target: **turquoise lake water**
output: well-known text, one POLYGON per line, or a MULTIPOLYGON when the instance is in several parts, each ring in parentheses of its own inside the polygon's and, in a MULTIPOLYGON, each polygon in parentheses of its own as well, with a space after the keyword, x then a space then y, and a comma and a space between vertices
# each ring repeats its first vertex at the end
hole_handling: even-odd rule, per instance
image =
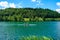
POLYGON ((44 36, 51 37, 55 40, 60 40, 60 22, 0 22, 0 40, 9 40, 7 39, 12 40, 18 40, 20 37, 25 36, 35 35, 38 36, 44 36))

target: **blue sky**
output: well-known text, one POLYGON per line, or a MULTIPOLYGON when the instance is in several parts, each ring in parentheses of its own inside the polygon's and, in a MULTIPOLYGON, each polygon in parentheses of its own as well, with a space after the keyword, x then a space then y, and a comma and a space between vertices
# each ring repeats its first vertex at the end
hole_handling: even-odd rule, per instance
POLYGON ((14 8, 22 8, 26 7, 37 8, 47 8, 53 10, 57 10, 55 11, 60 12, 60 0, 0 0, 0 9, 3 9, 11 7, 14 8))

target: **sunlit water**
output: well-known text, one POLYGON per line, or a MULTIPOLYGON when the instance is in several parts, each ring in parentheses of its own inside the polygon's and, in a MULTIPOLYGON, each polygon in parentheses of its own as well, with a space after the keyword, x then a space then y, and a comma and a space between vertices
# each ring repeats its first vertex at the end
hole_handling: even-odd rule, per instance
POLYGON ((51 37, 55 40, 60 40, 60 22, 26 22, 28 23, 22 22, 0 22, 0 40, 17 40, 22 36, 28 36, 32 35, 41 36, 46 36, 51 37))

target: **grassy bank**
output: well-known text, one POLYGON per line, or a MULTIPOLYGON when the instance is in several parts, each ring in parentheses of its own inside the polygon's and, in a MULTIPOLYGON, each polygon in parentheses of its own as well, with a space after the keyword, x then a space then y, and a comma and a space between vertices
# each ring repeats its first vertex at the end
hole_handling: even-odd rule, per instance
POLYGON ((37 18, 31 19, 33 18, 29 19, 31 18, 24 18, 24 21, 29 21, 27 22, 32 21, 36 21, 34 22, 39 21, 60 21, 60 18, 37 18))
POLYGON ((50 37, 42 36, 36 37, 38 36, 22 36, 22 38, 21 36, 19 40, 54 40, 50 37))
POLYGON ((23 18, 23 20, 12 20, 14 19, 7 20, 9 19, 5 20, 0 20, 0 21, 4 21, 7 22, 5 21, 10 22, 35 22, 46 21, 60 21, 60 18, 44 18, 38 17, 40 18, 35 17, 37 18, 23 18))

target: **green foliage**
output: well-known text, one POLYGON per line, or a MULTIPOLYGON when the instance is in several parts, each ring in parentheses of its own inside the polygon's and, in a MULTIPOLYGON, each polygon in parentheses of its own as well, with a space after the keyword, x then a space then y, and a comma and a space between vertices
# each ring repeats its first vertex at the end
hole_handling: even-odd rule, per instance
MULTIPOLYGON (((58 12, 50 10, 51 9, 47 9, 37 8, 5 8, 7 9, 2 9, 4 10, 0 9, 0 21, 27 21, 23 18, 28 18, 28 21, 44 21, 46 20, 44 19, 49 20, 51 19, 45 19, 47 18, 60 18, 60 14, 58 12)), ((55 19, 55 20, 56 20, 57 19, 55 19)))
POLYGON ((26 36, 28 37, 24 36, 22 38, 21 36, 19 40, 54 40, 50 37, 42 36, 39 37, 37 36, 26 36))
MULTIPOLYGON (((46 18, 45 21, 55 21, 55 18, 46 18)), ((57 19, 57 18, 56 17, 56 19, 57 19)))

